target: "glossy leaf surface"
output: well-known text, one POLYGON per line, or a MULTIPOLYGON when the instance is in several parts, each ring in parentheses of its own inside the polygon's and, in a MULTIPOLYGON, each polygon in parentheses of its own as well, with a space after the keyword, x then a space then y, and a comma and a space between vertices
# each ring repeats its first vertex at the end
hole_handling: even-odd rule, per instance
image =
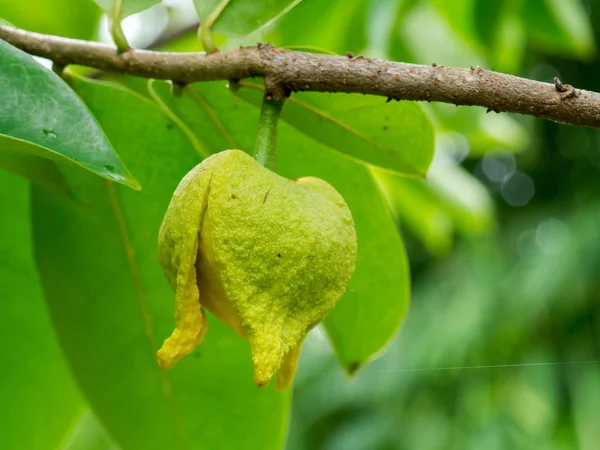
POLYGON ((0 166, 5 152, 14 160, 19 154, 26 158, 37 157, 80 166, 100 176, 136 188, 140 187, 113 149, 92 115, 78 97, 66 83, 53 72, 44 68, 29 55, 11 46, 4 41, 0 41, 0 166), (23 141, 30 145, 22 145, 23 141))
POLYGON ((302 0, 263 0, 258 2, 254 0, 194 0, 201 24, 216 14, 217 17, 212 26, 212 31, 229 36, 244 36, 256 30, 277 17, 285 13, 302 0))
MULTIPOLYGON (((122 0, 122 9, 121 18, 129 17, 128 16, 145 10, 159 3, 162 0, 122 0)), ((115 5, 115 0, 94 0, 107 14, 111 14, 113 12, 115 5)))
POLYGON ((0 223, 0 335, 4 348, 2 378, 2 407, 0 411, 0 421, 2 425, 2 447, 14 450, 44 450, 58 447, 68 433, 73 420, 83 406, 83 402, 69 373, 47 311, 36 270, 30 233, 29 183, 23 179, 0 169, 0 204, 2 208, 2 219, 0 223))

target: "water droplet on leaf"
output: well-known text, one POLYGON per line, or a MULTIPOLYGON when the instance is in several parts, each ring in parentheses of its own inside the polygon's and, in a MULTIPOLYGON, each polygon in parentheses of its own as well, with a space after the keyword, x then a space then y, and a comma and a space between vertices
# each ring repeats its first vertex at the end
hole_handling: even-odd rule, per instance
POLYGON ((55 139, 59 136, 52 130, 44 129, 43 130, 44 135, 51 139, 55 139))

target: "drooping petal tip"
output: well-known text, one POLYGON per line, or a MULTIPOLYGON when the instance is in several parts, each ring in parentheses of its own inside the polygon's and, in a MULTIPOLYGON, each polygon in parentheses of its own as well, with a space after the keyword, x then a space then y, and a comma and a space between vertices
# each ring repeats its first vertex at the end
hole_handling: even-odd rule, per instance
POLYGON ((189 320, 182 322, 189 327, 176 327, 170 337, 165 340, 162 346, 157 352, 157 361, 159 366, 163 369, 169 369, 173 367, 175 363, 188 354, 193 351, 195 347, 203 341, 208 329, 208 324, 206 314, 200 308, 200 315, 199 320, 189 320))

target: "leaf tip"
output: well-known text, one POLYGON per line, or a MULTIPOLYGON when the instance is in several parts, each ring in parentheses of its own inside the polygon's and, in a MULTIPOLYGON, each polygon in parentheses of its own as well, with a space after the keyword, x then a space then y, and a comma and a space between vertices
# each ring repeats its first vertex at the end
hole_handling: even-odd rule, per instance
POLYGON ((353 376, 355 375, 362 365, 361 363, 356 361, 356 362, 349 363, 345 368, 348 375, 353 376))
POLYGON ((141 190, 142 192, 142 187, 140 183, 134 178, 133 178, 131 183, 129 184, 129 188, 130 187, 136 191, 140 192, 141 190))
POLYGON ((142 190, 142 186, 138 181, 130 172, 126 170, 123 174, 107 173, 101 174, 105 177, 110 180, 118 183, 133 189, 138 192, 142 190))

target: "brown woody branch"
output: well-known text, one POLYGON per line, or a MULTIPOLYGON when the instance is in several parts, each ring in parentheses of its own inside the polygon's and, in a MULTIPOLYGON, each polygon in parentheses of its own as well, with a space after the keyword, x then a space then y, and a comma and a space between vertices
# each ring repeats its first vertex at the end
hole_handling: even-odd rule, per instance
POLYGON ((489 111, 519 113, 568 124, 600 128, 600 93, 576 89, 555 79, 553 84, 540 82, 472 67, 468 69, 449 67, 416 65, 352 56, 337 56, 290 51, 274 47, 268 44, 219 52, 209 55, 202 53, 174 53, 143 50, 133 50, 120 54, 107 45, 28 32, 0 24, 0 38, 30 54, 50 59, 60 65, 76 64, 88 66, 102 70, 149 78, 172 80, 182 84, 215 80, 238 80, 250 77, 263 77, 271 86, 283 86, 286 90, 299 91, 358 93, 382 96, 390 100, 436 101, 460 105, 473 105, 487 107, 489 111))

